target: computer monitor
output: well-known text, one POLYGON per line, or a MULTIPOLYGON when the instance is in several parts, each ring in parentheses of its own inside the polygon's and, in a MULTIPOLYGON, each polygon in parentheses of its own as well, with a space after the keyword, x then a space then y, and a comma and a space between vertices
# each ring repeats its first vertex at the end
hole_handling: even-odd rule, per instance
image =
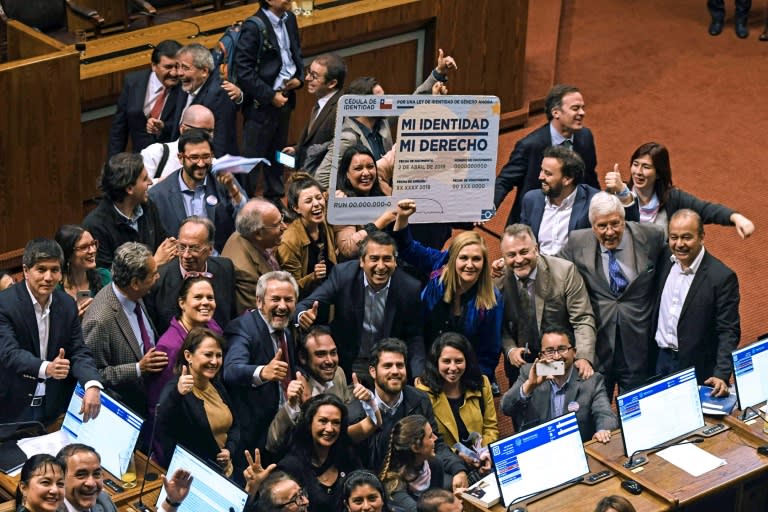
POLYGON ((760 403, 768 400, 768 336, 746 347, 732 352, 732 356, 739 409, 743 411, 760 403))
MULTIPOLYGON (((177 444, 167 472, 168 478, 179 468, 189 471, 193 478, 189 494, 178 509, 178 512, 197 512, 201 511, 216 512, 243 512, 248 496, 246 492, 186 449, 177 444)), ((156 504, 157 511, 166 497, 166 490, 162 488, 156 504)))
POLYGON ((691 367, 624 394, 617 397, 617 405, 625 450, 628 457, 632 457, 635 452, 648 450, 666 442, 694 431, 704 426, 704 418, 700 401, 695 369, 691 367))
POLYGON ((569 413, 533 428, 492 443, 489 446, 502 501, 505 507, 589 473, 589 468, 582 442, 575 413, 569 413))
POLYGON ((80 412, 84 390, 78 382, 71 399, 61 429, 66 432, 71 441, 88 445, 94 448, 101 458, 101 466, 116 477, 121 477, 128 460, 124 455, 121 459, 121 454, 133 453, 144 421, 142 418, 105 392, 101 391, 101 408, 98 416, 84 423, 83 416, 80 412))

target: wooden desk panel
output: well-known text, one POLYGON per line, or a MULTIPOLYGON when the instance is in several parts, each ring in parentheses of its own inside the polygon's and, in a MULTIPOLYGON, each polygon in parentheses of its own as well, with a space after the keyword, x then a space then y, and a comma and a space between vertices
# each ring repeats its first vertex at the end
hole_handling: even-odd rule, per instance
MULTIPOLYGON (((594 485, 577 484, 539 499, 529 502, 525 506, 529 512, 545 512, 558 511, 579 512, 593 512, 597 503, 602 497, 612 495, 619 495, 628 499, 638 512, 644 512, 667 511, 673 509, 673 504, 650 492, 645 492, 637 496, 631 495, 620 487, 622 479, 615 475, 594 485)), ((464 511, 491 512, 504 512, 504 506, 500 503, 489 509, 477 506, 464 499, 464 511)), ((588 455, 589 468, 592 473, 602 471, 608 467, 588 455)))
POLYGON ((694 477, 655 454, 650 454, 648 463, 632 472, 623 466, 627 459, 625 455, 620 432, 613 436, 611 442, 605 445, 597 443, 587 443, 586 448, 588 453, 618 473, 635 480, 647 489, 657 492, 662 496, 670 497, 681 505, 686 505, 730 487, 738 486, 746 480, 768 470, 768 458, 759 456, 756 452, 754 443, 737 430, 732 429, 704 440, 700 447, 715 456, 726 460, 727 464, 698 477, 694 477))

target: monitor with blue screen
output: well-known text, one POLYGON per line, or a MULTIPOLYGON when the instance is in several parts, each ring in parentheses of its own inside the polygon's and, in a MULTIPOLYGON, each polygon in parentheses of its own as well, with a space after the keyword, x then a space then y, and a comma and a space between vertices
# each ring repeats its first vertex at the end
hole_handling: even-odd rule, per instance
POLYGON ((768 400, 768 336, 748 346, 733 352, 732 356, 737 394, 739 407, 742 411, 768 400))
POLYGON ((690 433, 704 426, 704 420, 696 376, 695 368, 688 368, 636 389, 617 397, 617 405, 626 455, 631 457, 635 452, 649 450, 659 445, 690 433))
MULTIPOLYGON (((248 496, 246 492, 224 476, 218 471, 210 467, 193 454, 177 444, 166 475, 170 476, 179 468, 189 471, 193 478, 192 484, 188 495, 177 510, 181 512, 243 512, 248 496)), ((160 494, 156 505, 158 510, 167 496, 164 487, 160 494)))
POLYGON ((589 469, 575 413, 570 413, 530 429, 490 444, 489 448, 503 503, 505 507, 526 499, 538 493, 563 484, 588 473, 589 469))
POLYGON ((113 475, 120 477, 126 468, 120 465, 127 466, 129 458, 119 456, 123 453, 129 454, 133 452, 144 421, 141 417, 113 398, 107 392, 101 391, 101 408, 98 416, 84 423, 83 416, 80 411, 85 390, 77 383, 71 399, 61 427, 71 441, 88 445, 94 448, 101 458, 101 466, 113 475))

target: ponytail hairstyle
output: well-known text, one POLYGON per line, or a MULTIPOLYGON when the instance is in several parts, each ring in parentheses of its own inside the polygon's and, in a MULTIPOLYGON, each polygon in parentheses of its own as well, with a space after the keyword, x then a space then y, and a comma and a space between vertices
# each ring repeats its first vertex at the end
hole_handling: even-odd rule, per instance
POLYGON ((396 423, 391 432, 389 446, 380 474, 380 478, 389 494, 393 493, 404 488, 408 482, 419 476, 411 469, 417 459, 413 449, 421 447, 423 441, 428 420, 423 415, 411 415, 403 418, 396 423))

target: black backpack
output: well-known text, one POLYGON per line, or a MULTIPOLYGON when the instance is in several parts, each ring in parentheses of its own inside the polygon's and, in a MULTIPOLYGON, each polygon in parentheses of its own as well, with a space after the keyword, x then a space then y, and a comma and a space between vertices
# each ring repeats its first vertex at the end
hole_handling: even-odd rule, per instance
POLYGON ((259 17, 255 16, 251 16, 243 20, 235 23, 228 27, 212 52, 215 67, 219 68, 220 76, 227 79, 230 83, 237 83, 237 74, 234 57, 237 49, 237 45, 241 32, 244 23, 254 23, 258 28, 261 35, 259 42, 259 46, 257 56, 257 66, 260 62, 265 42, 268 37, 265 25, 259 17))

